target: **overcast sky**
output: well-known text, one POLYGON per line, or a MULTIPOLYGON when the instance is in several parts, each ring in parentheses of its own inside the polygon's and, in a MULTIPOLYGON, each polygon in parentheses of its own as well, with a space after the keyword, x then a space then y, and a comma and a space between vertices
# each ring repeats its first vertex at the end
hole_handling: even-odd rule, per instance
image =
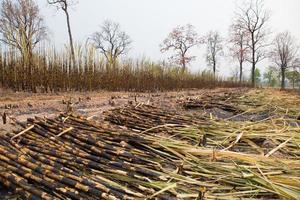
MULTIPOLYGON (((146 57, 155 60, 162 60, 168 57, 160 53, 159 49, 159 45, 166 37, 171 30, 178 25, 183 25, 189 23, 195 26, 197 31, 201 36, 212 30, 218 30, 224 38, 228 36, 228 28, 232 21, 233 14, 237 4, 242 0, 79 0, 77 4, 70 10, 72 30, 75 41, 85 41, 94 31, 99 30, 99 27, 106 18, 120 23, 123 30, 128 33, 133 41, 132 48, 128 56, 136 58, 146 57)), ((300 0, 266 0, 266 8, 271 11, 271 19, 269 24, 273 33, 289 30, 300 42, 300 0)), ((50 40, 59 47, 68 42, 68 37, 66 29, 65 17, 61 11, 58 11, 53 7, 47 5, 46 0, 37 0, 50 31, 50 40)), ((204 47, 192 50, 192 55, 197 56, 197 60, 188 67, 193 71, 197 71, 206 69, 205 56, 205 45, 204 47)), ((231 63, 229 58, 223 59, 222 63, 219 67, 219 73, 226 76, 230 75, 237 63, 231 63)), ((257 65, 261 69, 270 64, 267 60, 257 65)), ((246 69, 247 73, 250 70, 246 69)))

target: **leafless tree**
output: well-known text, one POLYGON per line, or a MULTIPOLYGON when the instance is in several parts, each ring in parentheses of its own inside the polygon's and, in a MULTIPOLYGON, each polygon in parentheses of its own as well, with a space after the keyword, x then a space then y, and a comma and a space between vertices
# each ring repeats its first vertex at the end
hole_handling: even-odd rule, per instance
POLYGON ((230 54, 233 58, 234 60, 236 59, 239 63, 239 82, 242 82, 243 74, 243 65, 249 53, 249 49, 247 45, 249 39, 248 35, 241 25, 237 23, 233 23, 230 27, 229 43, 230 47, 229 48, 230 54))
POLYGON ((1 5, 0 18, 0 33, 1 37, 0 40, 5 44, 15 48, 19 50, 22 56, 23 67, 22 74, 24 78, 22 85, 23 89, 25 89, 25 85, 28 87, 32 87, 31 81, 32 81, 32 67, 33 52, 38 43, 46 38, 47 34, 47 30, 43 19, 40 14, 39 8, 36 3, 32 0, 19 0, 15 1, 9 0, 3 0, 1 5))
POLYGON ((285 32, 277 34, 273 42, 273 48, 271 52, 271 57, 274 63, 280 68, 281 72, 281 88, 285 90, 285 83, 286 71, 292 64, 292 63, 295 59, 298 49, 295 38, 288 32, 285 32))
POLYGON ((71 0, 47 0, 48 2, 48 4, 57 6, 57 8, 63 10, 66 16, 67 26, 69 38, 70 44, 71 55, 72 59, 73 67, 77 66, 76 65, 75 53, 74 46, 73 37, 72 35, 70 22, 69 7, 74 4, 75 4, 75 2, 71 0))
POLYGON ((238 12, 236 12, 236 20, 239 25, 247 34, 250 39, 247 45, 250 51, 250 56, 248 60, 252 65, 252 75, 251 73, 252 85, 254 88, 255 84, 255 70, 257 63, 266 58, 266 52, 265 48, 267 45, 266 40, 269 33, 267 27, 267 23, 270 17, 269 13, 264 7, 264 0, 248 0, 246 4, 239 8, 238 12))
POLYGON ((198 35, 195 30, 194 26, 190 25, 192 24, 188 24, 184 26, 178 26, 175 28, 173 30, 163 42, 160 46, 161 52, 166 52, 172 50, 175 52, 175 56, 174 54, 170 59, 177 64, 181 65, 182 67, 182 71, 185 72, 187 64, 188 64, 196 57, 194 56, 190 56, 188 55, 188 51, 193 47, 201 43, 201 41, 198 36, 198 35))
POLYGON ((209 66, 212 66, 214 75, 215 76, 219 57, 223 54, 223 46, 222 44, 223 40, 218 31, 210 31, 207 35, 205 41, 207 48, 206 60, 209 66))
POLYGON ((132 42, 130 38, 125 32, 121 31, 120 26, 118 23, 113 22, 109 20, 106 20, 101 27, 101 29, 99 32, 95 32, 92 36, 91 39, 97 49, 99 49, 102 54, 104 55, 108 62, 109 63, 114 67, 115 67, 116 62, 119 57, 120 56, 127 53, 129 50, 130 45, 132 42))

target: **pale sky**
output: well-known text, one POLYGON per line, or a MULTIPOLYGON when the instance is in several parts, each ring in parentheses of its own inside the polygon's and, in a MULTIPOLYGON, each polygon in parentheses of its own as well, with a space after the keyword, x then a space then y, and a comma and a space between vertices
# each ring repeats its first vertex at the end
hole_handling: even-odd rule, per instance
MULTIPOLYGON (((73 7, 70 11, 73 36, 75 41, 83 42, 95 31, 99 30, 99 27, 106 18, 120 23, 122 29, 130 36, 133 41, 130 53, 127 57, 138 58, 146 57, 156 61, 167 59, 168 56, 161 53, 159 49, 159 45, 166 37, 171 30, 178 25, 184 25, 189 23, 195 26, 197 31, 200 35, 204 35, 211 30, 218 30, 224 38, 228 36, 228 29, 231 23, 235 8, 237 3, 244 0, 78 0, 78 4, 73 7)), ((266 0, 266 8, 271 11, 271 18, 269 24, 273 34, 279 32, 288 30, 300 41, 300 0, 266 0)), ((68 42, 68 38, 64 13, 57 11, 54 7, 47 5, 46 0, 36 0, 40 6, 42 14, 45 18, 46 23, 50 30, 50 41, 59 47, 68 42)), ((193 71, 197 71, 207 69, 205 58, 205 45, 195 49, 190 53, 198 58, 188 67, 193 71)), ((234 67, 238 63, 232 63, 229 58, 224 58, 219 68, 219 74, 226 76, 230 75, 234 67)), ((264 67, 270 64, 268 60, 258 64, 259 68, 263 70, 264 67)), ((247 68, 246 73, 251 69, 247 68)))

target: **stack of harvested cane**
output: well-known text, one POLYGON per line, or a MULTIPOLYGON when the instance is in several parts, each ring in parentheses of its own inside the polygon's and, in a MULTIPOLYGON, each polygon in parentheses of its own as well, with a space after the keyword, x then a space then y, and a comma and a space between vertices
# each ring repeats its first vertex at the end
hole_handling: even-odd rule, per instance
MULTIPOLYGON (((29 198, 57 199, 130 199, 145 198, 154 194, 168 184, 169 176, 163 172, 160 162, 167 162, 167 159, 160 157, 154 152, 146 151, 142 145, 151 145, 150 141, 148 141, 132 133, 127 133, 121 129, 116 130, 107 124, 97 125, 86 120, 72 116, 66 116, 65 118, 49 119, 40 119, 40 118, 29 120, 30 128, 20 134, 9 134, 1 135, 0 150, 0 166, 1 170, 0 181, 8 187, 13 189, 29 198)), ((167 192, 166 194, 170 197, 175 195, 167 192)), ((174 164, 168 162, 169 167, 174 164)))
MULTIPOLYGON (((1 183, 14 190, 27 199, 142 199, 150 198, 165 199, 208 199, 249 198, 258 197, 273 198, 284 197, 296 200, 300 193, 299 181, 300 165, 296 157, 290 160, 275 158, 271 158, 256 154, 237 153, 228 149, 223 150, 198 146, 170 137, 157 136, 150 134, 146 134, 142 131, 138 133, 131 132, 123 128, 104 123, 100 123, 73 116, 62 116, 55 119, 44 119, 38 118, 29 120, 30 126, 19 133, 1 135, 0 150, 0 166, 1 170, 0 179, 1 183)), ((191 137, 185 126, 182 131, 177 133, 183 136, 191 137)), ((293 143, 288 143, 288 147, 297 151, 297 147, 293 147, 293 143)), ((180 131, 180 126, 175 128, 180 131)))
MULTIPOLYGON (((295 104, 291 110, 285 112, 285 117, 264 119, 260 121, 233 122, 226 120, 218 120, 202 118, 194 118, 173 112, 169 112, 162 109, 144 105, 138 105, 115 109, 106 113, 106 119, 116 125, 101 121, 90 121, 82 117, 70 115, 62 115, 53 119, 47 119, 41 118, 29 119, 20 132, 0 134, 0 183, 19 194, 22 199, 199 199, 251 199, 255 198, 272 199, 299 199, 300 193, 300 146, 300 127, 297 123, 297 119, 292 118, 299 109, 295 104)), ((283 113, 284 107, 277 100, 274 104, 279 115, 283 113)), ((271 104, 267 106, 261 106, 260 110, 269 109, 271 104)))
POLYGON ((235 114, 242 113, 243 109, 238 107, 238 106, 232 103, 236 101, 236 99, 242 95, 240 92, 236 91, 234 92, 222 92, 215 94, 203 94, 199 96, 191 98, 187 98, 183 100, 179 101, 179 102, 183 108, 188 109, 193 109, 197 108, 204 109, 212 109, 217 108, 235 114))
POLYGON ((249 90, 251 91, 243 92, 236 91, 228 92, 223 92, 211 94, 207 93, 202 94, 195 97, 189 97, 178 101, 179 105, 188 111, 192 109, 197 109, 197 111, 204 111, 197 113, 206 116, 208 110, 208 113, 216 113, 217 116, 225 110, 225 117, 220 114, 220 118, 230 118, 230 120, 239 121, 258 121, 264 119, 273 118, 277 119, 281 117, 295 119, 299 118, 300 112, 300 103, 299 96, 294 96, 288 93, 279 92, 275 90, 249 90), (230 117, 227 115, 232 115, 230 117))
POLYGON ((243 110, 234 105, 228 104, 221 102, 209 101, 205 101, 201 99, 197 98, 193 98, 195 99, 189 99, 182 103, 182 106, 186 109, 196 109, 194 108, 209 109, 218 108, 222 110, 236 114, 244 112, 243 111, 243 110))
POLYGON ((145 105, 141 105, 137 107, 129 106, 119 109, 115 109, 106 113, 107 114, 106 119, 119 125, 125 126, 134 130, 138 130, 143 134, 161 135, 181 140, 181 142, 186 141, 190 144, 196 144, 219 149, 234 149, 240 152, 266 154, 272 149, 284 143, 284 149, 279 149, 278 152, 287 157, 296 157, 300 156, 300 152, 297 151, 297 142, 300 142, 300 126, 290 126, 287 124, 297 124, 296 120, 279 118, 277 119, 265 119, 257 122, 247 121, 241 121, 241 122, 216 119, 217 120, 210 119, 209 123, 206 123, 207 119, 197 119, 185 116, 185 120, 181 120, 180 124, 169 124, 170 121, 174 122, 174 118, 180 119, 181 115, 176 114, 172 112, 164 111, 162 109, 151 107, 145 105), (160 117, 164 119, 163 120, 166 124, 161 123, 160 117))
POLYGON ((165 127, 173 125, 181 126, 195 124, 202 125, 200 124, 205 122, 200 122, 196 119, 192 119, 191 117, 182 115, 178 113, 164 110, 160 108, 143 104, 135 106, 127 106, 119 108, 114 109, 106 112, 106 119, 112 123, 121 125, 125 125, 130 128, 143 131, 150 129, 154 131, 158 132, 165 127))
MULTIPOLYGON (((272 199, 282 197, 290 199, 297 199, 300 195, 300 162, 299 157, 300 127, 287 126, 291 119, 273 119, 256 122, 233 122, 225 120, 210 120, 210 124, 204 121, 192 119, 180 122, 186 126, 169 127, 161 125, 157 119, 163 117, 165 123, 174 120, 174 114, 154 107, 150 111, 148 106, 140 106, 138 107, 126 107, 122 109, 115 109, 107 114, 107 119, 119 125, 138 130, 143 137, 153 141, 151 149, 164 148, 158 151, 158 155, 167 155, 177 162, 182 162, 181 167, 178 167, 176 172, 184 176, 176 175, 178 181, 187 178, 187 182, 191 183, 195 181, 201 180, 202 186, 207 189, 206 198, 228 199, 229 198, 244 198, 263 197, 272 199), (160 128, 158 132, 155 127, 160 128)), ((183 194, 178 194, 177 197, 198 197, 192 186, 183 194)), ((178 182, 176 187, 181 187, 178 182)))

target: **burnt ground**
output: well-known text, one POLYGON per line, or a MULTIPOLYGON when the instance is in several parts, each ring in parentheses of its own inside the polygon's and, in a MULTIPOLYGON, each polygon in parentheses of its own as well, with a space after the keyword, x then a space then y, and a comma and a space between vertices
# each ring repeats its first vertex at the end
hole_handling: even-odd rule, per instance
MULTIPOLYGON (((72 111, 78 114, 88 117, 93 117, 96 119, 102 118, 101 113, 107 110, 129 104, 134 104, 143 103, 152 105, 166 109, 177 110, 177 111, 182 109, 178 102, 185 100, 187 97, 191 98, 196 96, 207 95, 207 94, 211 95, 223 93, 225 91, 233 91, 240 92, 236 89, 216 89, 214 90, 193 90, 177 92, 138 93, 116 92, 93 92, 81 93, 77 92, 71 93, 41 94, 17 93, 0 91, 0 112, 1 116, 5 112, 7 115, 7 124, 3 125, 1 121, 0 129, 10 130, 11 126, 10 123, 17 121, 23 122, 24 121, 35 116, 42 117, 52 117, 62 112, 72 111)), ((225 111, 219 109, 215 110, 209 110, 208 108, 207 112, 212 112, 221 117, 227 117, 232 115, 225 111)))
MULTIPOLYGON (((247 89, 224 89, 223 88, 210 90, 193 90, 174 92, 141 93, 125 92, 109 92, 105 91, 80 93, 80 92, 65 93, 45 94, 16 93, 9 91, 0 91, 0 115, 7 114, 7 124, 4 126, 0 118, 0 130, 11 130, 12 125, 15 121, 24 122, 29 118, 38 117, 52 117, 56 116, 60 113, 64 113, 70 111, 76 114, 95 119, 103 119, 102 113, 108 110, 130 104, 143 104, 152 105, 163 109, 175 111, 181 114, 189 115, 197 117, 204 117, 208 118, 212 117, 223 119, 229 119, 233 121, 259 121, 272 116, 272 110, 252 113, 242 113, 247 110, 236 110, 237 108, 245 106, 254 108, 262 106, 260 100, 254 100, 244 96, 251 90, 247 89), (191 103, 191 105, 185 106, 186 102, 191 103)), ((297 96, 299 93, 292 91, 288 91, 284 94, 297 96)), ((258 96, 264 90, 253 90, 254 94, 258 96)), ((275 92, 266 90, 269 96, 275 92)), ((282 94, 280 91, 274 91, 282 94)))

